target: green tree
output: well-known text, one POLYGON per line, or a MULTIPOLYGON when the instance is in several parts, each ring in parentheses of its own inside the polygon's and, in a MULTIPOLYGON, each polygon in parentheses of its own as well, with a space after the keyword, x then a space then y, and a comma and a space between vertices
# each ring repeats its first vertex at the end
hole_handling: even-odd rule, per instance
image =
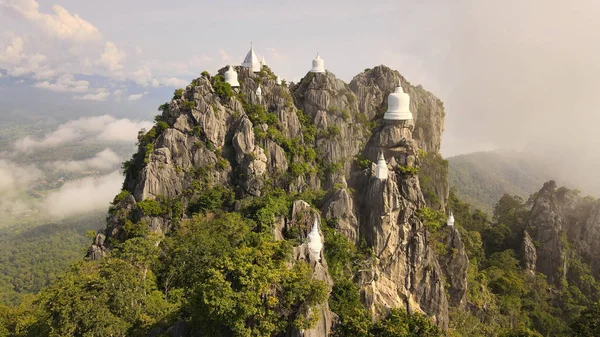
POLYGON ((600 303, 596 303, 581 313, 581 315, 575 320, 571 326, 573 331, 573 337, 595 337, 600 336, 600 303))

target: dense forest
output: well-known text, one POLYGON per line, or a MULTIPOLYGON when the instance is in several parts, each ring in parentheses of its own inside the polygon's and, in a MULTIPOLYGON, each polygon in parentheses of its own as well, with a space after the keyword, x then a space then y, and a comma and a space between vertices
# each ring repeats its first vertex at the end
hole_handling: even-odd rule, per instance
MULTIPOLYGON (((237 336, 272 336, 290 323, 300 326, 311 324, 310 320, 299 319, 297 313, 323 301, 327 293, 324 283, 312 280, 306 265, 298 264, 292 270, 285 266, 292 246, 286 241, 275 241, 269 230, 273 215, 290 213, 291 199, 279 190, 251 201, 237 212, 226 211, 228 200, 220 192, 208 191, 211 196, 192 219, 182 222, 177 230, 157 246, 158 238, 139 228, 132 228, 129 239, 118 245, 108 259, 75 263, 71 269, 35 296, 25 297, 17 307, 0 307, 0 336, 146 336, 153 327, 171 324, 182 318, 193 326, 202 327, 206 336, 215 336, 225 329, 237 336), (282 287, 272 290, 272 297, 264 296, 275 283, 282 287)), ((357 247, 335 232, 333 224, 325 224, 325 252, 335 283, 331 293, 330 306, 341 317, 335 336, 521 336, 597 336, 599 285, 587 265, 577 258, 570 262, 571 279, 558 286, 550 285, 542 275, 528 275, 521 266, 519 241, 532 201, 506 195, 497 202, 492 218, 464 203, 452 193, 449 201, 469 257, 468 302, 467 306, 451 308, 451 329, 444 333, 423 316, 394 311, 387 319, 373 325, 362 305, 351 276, 371 252, 357 247)), ((432 210, 424 218, 434 238, 447 235, 443 215, 432 210)), ((48 256, 61 258, 49 250, 48 256)), ((29 285, 27 289, 34 289, 40 285, 29 285)), ((445 247, 437 248, 443 255, 445 247)))

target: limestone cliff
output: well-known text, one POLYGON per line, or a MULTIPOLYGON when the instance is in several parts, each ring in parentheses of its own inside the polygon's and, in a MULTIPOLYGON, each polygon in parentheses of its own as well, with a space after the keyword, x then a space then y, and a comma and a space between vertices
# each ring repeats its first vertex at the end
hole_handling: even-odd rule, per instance
MULTIPOLYGON (((450 236, 446 244, 458 253, 451 258, 441 257, 431 248, 431 237, 418 215, 418 210, 426 205, 419 179, 419 171, 424 159, 423 151, 438 154, 445 115, 440 100, 419 86, 413 87, 395 71, 383 66, 357 75, 349 86, 331 73, 308 73, 297 85, 278 85, 274 74, 265 66, 259 74, 237 66, 240 87, 232 90, 219 76, 201 76, 163 105, 155 127, 139 136, 139 150, 125 166, 126 176, 122 193, 113 202, 105 230, 99 232, 88 253, 90 259, 100 259, 109 252, 113 243, 126 240, 140 226, 159 235, 165 235, 207 203, 204 192, 210 189, 231 197, 222 206, 229 211, 236 211, 245 200, 280 189, 293 196, 309 191, 321 191, 323 198, 317 201, 318 210, 299 197, 294 202, 289 214, 276 219, 272 234, 276 240, 289 240, 294 243, 293 263, 306 260, 313 270, 313 277, 332 285, 324 254, 311 254, 306 240, 315 218, 322 238, 321 218, 335 224, 337 231, 356 244, 363 237, 374 254, 371 267, 361 272, 354 281, 359 284, 363 301, 375 319, 381 318, 392 308, 399 307, 427 314, 442 327, 448 327, 448 291, 452 303, 459 305, 464 299, 467 260, 458 232, 450 236), (387 96, 399 82, 411 96, 415 121, 405 125, 389 124, 381 120, 387 96), (389 164, 389 178, 385 180, 374 178, 373 167, 365 167, 365 161, 372 166, 379 152, 383 152, 389 164), (262 91, 261 96, 255 93, 259 85, 262 91), (355 158, 363 159, 360 166, 355 158)), ((315 327, 304 331, 288 330, 287 336, 326 336, 336 323, 336 316, 326 303, 313 309, 318 319, 315 327)), ((436 191, 443 201, 448 194, 444 175, 437 175, 435 184, 443 186, 436 191)))
POLYGON ((523 242, 522 257, 525 269, 531 272, 540 272, 547 276, 549 282, 559 284, 563 280, 567 279, 569 262, 574 253, 579 256, 592 267, 593 274, 597 276, 600 271, 599 264, 596 257, 600 252, 597 243, 600 238, 600 225, 599 216, 600 202, 590 197, 581 198, 577 191, 557 187, 555 181, 549 181, 536 193, 528 222, 528 228, 524 235, 523 242))
POLYGON ((414 119, 412 123, 414 127, 412 137, 416 142, 418 148, 428 153, 422 166, 421 178, 426 180, 422 182, 425 188, 426 200, 430 205, 439 203, 439 209, 445 209, 446 201, 448 197, 449 191, 447 166, 434 164, 442 161, 440 151, 442 135, 444 128, 445 111, 442 101, 419 85, 415 87, 398 72, 382 65, 368 69, 353 78, 350 84, 350 89, 356 94, 358 101, 359 111, 370 120, 376 120, 382 117, 387 108, 387 97, 399 84, 411 96, 410 108, 414 119))

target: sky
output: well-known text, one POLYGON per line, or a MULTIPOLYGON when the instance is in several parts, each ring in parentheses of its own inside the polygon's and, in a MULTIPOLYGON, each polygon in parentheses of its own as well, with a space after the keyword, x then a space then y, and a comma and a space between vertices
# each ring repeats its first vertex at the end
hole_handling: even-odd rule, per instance
POLYGON ((284 79, 297 81, 306 74, 316 53, 320 53, 328 70, 347 82, 364 69, 383 63, 399 71, 414 85, 420 84, 443 100, 447 115, 442 145, 443 156, 492 149, 512 149, 537 152, 555 160, 555 165, 588 177, 600 168, 597 101, 600 75, 600 2, 595 0, 562 1, 552 0, 521 0, 329 1, 255 1, 61 0, 0 0, 0 87, 11 90, 11 97, 39 92, 51 93, 61 104, 78 107, 88 103, 100 111, 104 108, 112 113, 140 114, 168 99, 173 88, 184 86, 204 70, 213 73, 222 66, 241 63, 252 41, 258 56, 264 56, 270 67, 284 79))

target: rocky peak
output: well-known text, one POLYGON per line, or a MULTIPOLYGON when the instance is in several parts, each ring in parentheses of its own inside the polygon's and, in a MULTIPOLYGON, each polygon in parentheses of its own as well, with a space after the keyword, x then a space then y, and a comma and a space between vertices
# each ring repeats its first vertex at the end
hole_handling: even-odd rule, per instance
MULTIPOLYGON (((538 248, 536 250, 536 270, 546 275, 550 283, 558 283, 566 277, 567 267, 567 241, 566 232, 564 226, 564 211, 566 210, 561 201, 565 201, 565 195, 557 191, 556 184, 553 180, 545 183, 541 190, 538 193, 533 205, 528 223, 533 241, 538 248)), ((533 260, 530 256, 529 260, 533 260)))
MULTIPOLYGON (((446 244, 460 251, 456 258, 442 260, 432 248, 430 235, 416 213, 425 203, 417 172, 421 163, 420 150, 439 151, 444 114, 441 102, 420 87, 413 87, 395 71, 382 65, 355 77, 350 86, 329 73, 308 73, 297 85, 277 85, 276 76, 265 66, 258 74, 236 66, 240 88, 232 88, 221 79, 225 68, 213 77, 205 74, 183 89, 176 91, 172 100, 161 106, 155 127, 139 137, 139 150, 127 164, 123 196, 116 198, 105 231, 99 234, 87 255, 93 259, 101 258, 109 250, 109 237, 122 242, 129 237, 131 228, 143 227, 158 234, 167 234, 177 223, 206 206, 207 192, 212 191, 208 198, 220 198, 224 210, 235 211, 246 198, 257 198, 277 188, 291 194, 309 191, 326 192, 317 210, 301 199, 293 202, 291 215, 278 218, 273 229, 274 239, 294 241, 294 261, 305 261, 310 264, 315 278, 332 284, 324 254, 316 254, 309 249, 308 238, 316 220, 319 237, 324 238, 321 230, 322 216, 354 244, 364 237, 374 253, 372 268, 361 272, 357 278, 365 304, 377 320, 393 308, 400 307, 430 315, 442 327, 448 326, 448 302, 444 285, 444 273, 454 273, 451 301, 461 303, 465 288, 458 280, 465 277, 464 248, 457 233, 446 244), (380 113, 398 80, 410 95, 415 122, 405 125, 389 124, 382 121, 380 113), (373 176, 378 152, 383 152, 389 166, 389 178, 382 181, 373 176), (354 163, 356 157, 364 158, 368 167, 354 163)), ((326 336, 337 319, 326 303, 317 309, 318 322, 316 328, 304 331, 289 331, 288 336, 326 336)))
POLYGON ((415 87, 396 71, 381 65, 357 74, 350 83, 350 89, 356 94, 359 104, 359 111, 363 113, 370 119, 383 115, 387 107, 387 97, 398 85, 402 86, 403 90, 411 96, 410 108, 414 119, 414 126, 413 136, 421 150, 428 152, 439 153, 442 135, 444 128, 445 113, 442 101, 419 85, 415 87))

